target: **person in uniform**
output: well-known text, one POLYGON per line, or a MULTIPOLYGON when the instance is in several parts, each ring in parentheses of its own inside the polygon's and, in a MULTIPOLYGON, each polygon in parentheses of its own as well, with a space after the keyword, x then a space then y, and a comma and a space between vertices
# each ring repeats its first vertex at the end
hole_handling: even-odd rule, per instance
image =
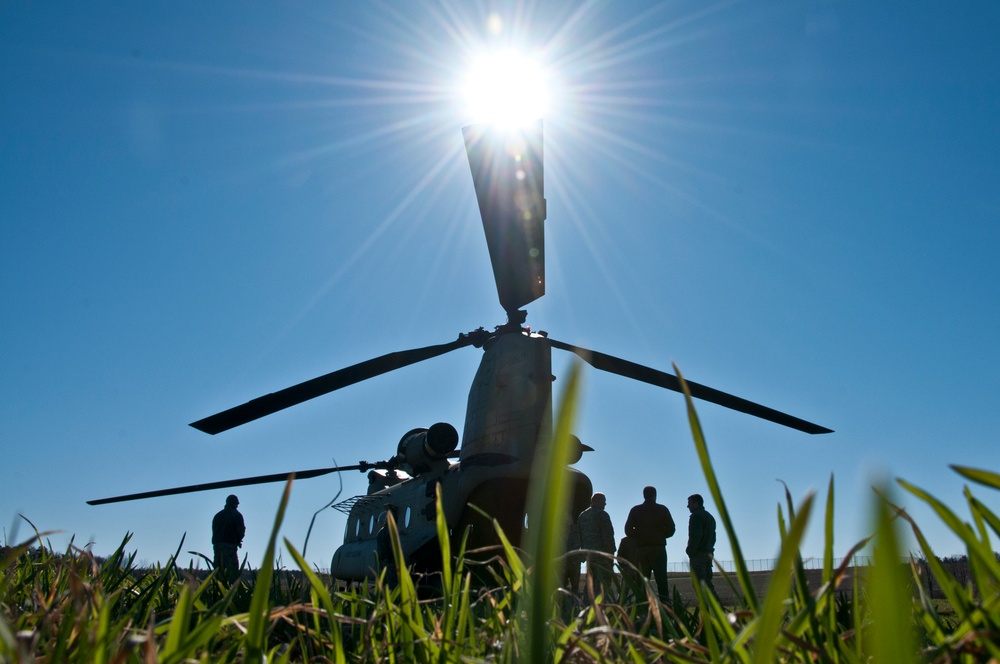
POLYGON ((245 524, 243 516, 238 510, 239 501, 236 495, 229 495, 226 500, 225 507, 214 516, 212 523, 212 541, 214 552, 214 565, 216 569, 221 571, 223 578, 231 584, 238 576, 240 567, 237 549, 241 547, 245 534, 245 524))
POLYGON ((585 552, 587 563, 587 573, 593 580, 596 592, 611 592, 613 579, 613 562, 610 557, 593 555, 594 551, 613 554, 616 550, 613 526, 610 517, 606 511, 606 496, 602 493, 598 492, 593 494, 590 507, 580 513, 577 520, 579 528, 582 548, 585 552))

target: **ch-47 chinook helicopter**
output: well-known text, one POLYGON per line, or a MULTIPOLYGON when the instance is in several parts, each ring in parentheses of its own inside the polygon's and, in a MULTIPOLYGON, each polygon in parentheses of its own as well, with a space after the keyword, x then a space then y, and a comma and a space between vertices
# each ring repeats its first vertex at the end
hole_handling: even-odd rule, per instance
MULTIPOLYGON (((682 390, 677 376, 619 358, 552 339, 544 332, 532 332, 524 326, 527 313, 520 308, 544 295, 544 225, 546 207, 543 189, 542 125, 540 121, 525 129, 512 132, 487 125, 469 125, 463 132, 500 302, 509 320, 491 331, 480 328, 447 343, 387 354, 266 395, 192 423, 197 429, 213 435, 353 384, 464 347, 482 348, 483 356, 470 391, 460 448, 458 431, 447 422, 409 431, 400 439, 395 455, 384 461, 295 472, 298 480, 349 470, 368 471, 368 492, 333 506, 349 514, 344 541, 332 558, 331 575, 342 580, 360 580, 373 575, 378 518, 390 504, 395 508, 402 546, 408 562, 419 570, 433 570, 440 562, 435 519, 436 486, 440 485, 445 516, 450 529, 459 536, 469 529, 468 549, 496 543, 494 526, 483 514, 493 517, 516 546, 524 524, 528 483, 536 444, 551 434, 552 348, 573 352, 595 368, 677 392, 682 390)), ((721 391, 688 381, 691 396, 811 434, 828 433, 829 429, 721 391)), ((287 480, 291 473, 279 473, 87 501, 92 505, 287 480)), ((593 487, 587 476, 572 468, 572 513, 578 513, 588 506, 593 487)), ((591 448, 577 441, 573 464, 591 448)))

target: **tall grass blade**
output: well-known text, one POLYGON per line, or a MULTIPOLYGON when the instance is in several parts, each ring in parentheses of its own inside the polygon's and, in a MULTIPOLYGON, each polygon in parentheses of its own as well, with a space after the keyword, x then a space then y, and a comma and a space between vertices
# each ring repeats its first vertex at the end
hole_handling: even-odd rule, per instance
POLYGON ((493 523, 495 532, 496 532, 500 541, 507 565, 507 572, 510 577, 510 584, 514 591, 520 591, 524 583, 524 579, 526 572, 525 564, 497 521, 494 519, 493 523))
MULTIPOLYGON (((707 641, 707 646, 711 661, 723 661, 723 644, 734 644, 738 637, 733 626, 716 596, 709 592, 707 586, 697 582, 692 572, 692 584, 703 625, 703 641, 707 641)), ((690 634, 684 634, 685 640, 692 640, 690 634)), ((745 657, 740 661, 746 661, 745 657)), ((679 626, 683 627, 683 622, 679 626)))
POLYGON ((435 523, 442 559, 442 585, 445 597, 451 597, 455 579, 452 578, 452 556, 449 532, 443 506, 440 482, 435 487, 435 511, 436 519, 435 523))
POLYGON ((970 509, 970 514, 972 515, 980 541, 985 544, 987 549, 992 550, 986 523, 985 514, 976 507, 977 502, 967 485, 963 490, 963 494, 966 499, 970 509))
POLYGON ((299 568, 306 577, 309 583, 311 596, 314 604, 318 603, 325 613, 330 624, 331 643, 329 649, 334 652, 336 664, 340 664, 345 661, 341 633, 335 619, 335 608, 329 591, 316 573, 312 570, 302 554, 296 550, 292 543, 287 538, 283 538, 286 548, 299 568))
POLYGON ((565 552, 565 541, 567 526, 566 516, 569 512, 570 475, 567 468, 570 457, 570 434, 579 397, 580 367, 578 362, 572 366, 557 415, 551 440, 539 441, 534 461, 528 494, 528 527, 526 535, 526 547, 532 562, 531 577, 526 604, 528 619, 526 652, 528 661, 541 663, 551 659, 549 624, 553 608, 552 599, 561 571, 561 558, 565 552))
POLYGON ((837 622, 836 603, 831 599, 835 596, 834 565, 833 567, 834 555, 834 477, 832 473, 829 480, 824 523, 824 553, 822 583, 830 585, 825 595, 827 599, 825 617, 825 628, 830 635, 837 634, 837 622))
POLYGON ((965 478, 988 487, 996 489, 1000 489, 1000 473, 958 465, 951 465, 950 467, 965 478))
POLYGON ((177 653, 186 634, 193 602, 190 588, 184 584, 181 589, 180 595, 174 608, 165 643, 160 655, 163 660, 170 662, 177 658, 177 653))
POLYGON ((810 493, 804 500, 800 511, 793 518, 783 539, 778 559, 771 576, 771 580, 764 603, 757 621, 753 662, 757 664, 769 664, 777 659, 776 650, 779 635, 785 616, 785 607, 794 568, 799 556, 799 549, 811 512, 814 496, 810 493))
POLYGON ((881 664, 906 663, 918 661, 911 619, 912 613, 912 596, 905 567, 902 563, 900 542, 886 487, 879 490, 875 503, 876 538, 874 552, 874 568, 867 582, 872 624, 866 647, 873 661, 881 664))
POLYGON ((942 502, 925 491, 902 479, 896 479, 899 484, 931 506, 935 513, 940 517, 956 536, 960 537, 967 547, 969 557, 973 564, 979 564, 992 571, 995 576, 1000 577, 1000 564, 993 551, 977 539, 976 534, 971 526, 963 522, 942 502))
MULTIPOLYGON (((983 503, 973 496, 970 496, 969 500, 970 508, 974 513, 986 523, 995 534, 1000 535, 1000 518, 983 503)), ((984 541, 987 541, 984 536, 984 541)))
POLYGON ((936 556, 930 544, 917 524, 905 511, 898 510, 899 517, 908 522, 931 572, 932 576, 937 582, 950 605, 961 615, 965 615, 973 610, 972 602, 965 594, 954 578, 941 563, 940 559, 936 556))
POLYGON ((441 619, 441 632, 447 637, 454 635, 460 644, 463 640, 462 635, 463 629, 467 622, 467 597, 464 602, 460 596, 461 590, 461 574, 462 566, 460 562, 457 571, 453 572, 452 567, 452 554, 450 537, 445 514, 440 483, 435 488, 435 501, 436 527, 442 559, 442 588, 444 603, 443 610, 444 614, 441 619))
POLYGON ((757 614, 759 608, 759 601, 750 577, 732 520, 724 501, 719 483, 710 459, 706 442, 688 385, 676 364, 672 365, 684 391, 687 412, 695 446, 703 473, 727 534, 735 562, 737 577, 750 610, 757 614))
POLYGON ((246 661, 259 661, 264 655, 269 613, 269 595, 274 569, 276 542, 288 503, 293 482, 293 476, 290 476, 286 483, 278 509, 263 560, 259 571, 250 605, 246 636, 246 661))
POLYGON ((147 584, 136 584, 143 588, 136 600, 134 610, 135 615, 144 617, 154 611, 165 609, 172 606, 173 600, 171 583, 173 579, 173 574, 162 570, 173 571, 176 559, 179 555, 187 534, 182 537, 177 549, 160 572, 155 574, 150 574, 151 582, 147 584))
POLYGON ((433 644, 428 641, 428 636, 419 607, 416 587, 406 561, 402 548, 396 521, 392 512, 386 512, 386 526, 389 532, 398 578, 399 602, 398 622, 400 637, 396 643, 402 647, 402 654, 406 661, 413 661, 416 653, 415 641, 433 649, 433 644))

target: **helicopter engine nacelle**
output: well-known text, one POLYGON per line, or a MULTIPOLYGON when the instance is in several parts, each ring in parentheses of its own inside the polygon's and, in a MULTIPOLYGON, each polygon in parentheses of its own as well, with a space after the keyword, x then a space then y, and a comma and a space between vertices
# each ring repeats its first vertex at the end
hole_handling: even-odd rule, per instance
POLYGON ((397 457, 400 462, 400 468, 412 476, 434 471, 442 471, 448 468, 448 457, 458 446, 459 437, 456 429, 450 423, 435 423, 428 429, 420 428, 411 430, 404 435, 398 444, 397 457))

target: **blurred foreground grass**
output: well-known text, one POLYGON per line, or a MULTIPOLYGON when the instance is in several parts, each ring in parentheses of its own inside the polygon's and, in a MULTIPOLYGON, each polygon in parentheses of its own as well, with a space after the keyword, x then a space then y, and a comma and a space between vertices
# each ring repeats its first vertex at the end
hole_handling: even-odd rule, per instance
MULTIPOLYGON (((1000 566, 990 538, 1000 535, 1000 519, 966 488, 970 522, 964 521, 937 499, 902 479, 897 485, 927 503, 965 545, 969 576, 960 580, 936 556, 916 523, 894 504, 893 488, 886 484, 872 492, 872 536, 838 555, 845 563, 833 565, 834 482, 831 477, 821 517, 814 494, 796 504, 788 494, 778 513, 783 542, 767 592, 759 597, 743 558, 691 399, 686 397, 694 445, 736 561, 736 572, 715 581, 730 584, 738 603, 725 607, 702 586, 695 584, 696 601, 686 603, 675 590, 671 604, 661 605, 653 588, 644 587, 644 602, 620 603, 613 597, 595 596, 591 586, 578 596, 557 587, 568 486, 564 469, 579 384, 575 370, 563 395, 552 441, 539 446, 538 471, 529 496, 529 531, 524 551, 516 551, 499 532, 503 545, 485 574, 465 559, 462 533, 449 533, 439 508, 437 528, 443 551, 451 551, 429 597, 418 579, 403 571, 397 588, 388 588, 382 579, 348 589, 316 573, 287 539, 283 544, 298 569, 274 570, 277 539, 291 487, 287 484, 261 567, 229 586, 202 570, 181 568, 174 562, 184 543, 166 565, 147 570, 136 567, 136 552, 127 553, 128 535, 110 558, 102 561, 71 544, 66 552, 54 552, 42 532, 0 554, 0 662, 183 662, 192 661, 451 662, 490 661, 513 662, 669 661, 686 662, 1000 662, 1000 566), (822 517, 827 537, 820 581, 808 580, 798 548, 807 522, 822 517), (851 574, 846 562, 871 543, 876 563, 863 574, 851 574), (900 528, 910 528, 921 548, 908 565, 899 543, 900 528), (946 599, 930 597, 931 580, 946 599)), ((954 470, 975 484, 1000 490, 1000 474, 955 466, 954 470)))

